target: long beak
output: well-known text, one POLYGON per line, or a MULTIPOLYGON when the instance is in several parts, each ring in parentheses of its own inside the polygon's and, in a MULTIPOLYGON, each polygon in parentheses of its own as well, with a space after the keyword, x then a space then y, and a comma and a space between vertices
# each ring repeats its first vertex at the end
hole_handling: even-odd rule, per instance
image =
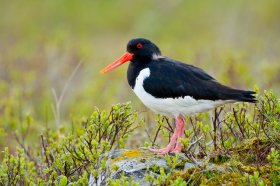
POLYGON ((128 61, 131 61, 133 58, 133 54, 128 52, 126 52, 123 56, 111 64, 106 67, 102 70, 101 69, 100 73, 103 74, 112 70, 116 68, 124 63, 128 61))

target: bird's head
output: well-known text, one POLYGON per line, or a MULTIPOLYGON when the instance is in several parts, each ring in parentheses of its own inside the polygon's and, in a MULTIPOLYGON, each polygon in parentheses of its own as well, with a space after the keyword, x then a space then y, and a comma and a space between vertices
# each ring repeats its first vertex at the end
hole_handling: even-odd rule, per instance
POLYGON ((161 55, 161 53, 159 49, 155 44, 148 40, 143 38, 136 38, 131 40, 130 40, 127 45, 127 52, 120 58, 100 71, 103 74, 116 68, 124 63, 129 61, 133 62, 136 61, 140 61, 144 62, 146 61, 150 61, 153 57, 161 55))

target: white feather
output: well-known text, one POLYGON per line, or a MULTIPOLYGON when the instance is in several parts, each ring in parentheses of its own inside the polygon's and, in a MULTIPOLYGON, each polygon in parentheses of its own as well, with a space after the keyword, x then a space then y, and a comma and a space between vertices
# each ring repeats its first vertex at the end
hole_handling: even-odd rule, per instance
POLYGON ((156 60, 161 59, 166 57, 156 54, 153 54, 152 57, 153 60, 156 60))

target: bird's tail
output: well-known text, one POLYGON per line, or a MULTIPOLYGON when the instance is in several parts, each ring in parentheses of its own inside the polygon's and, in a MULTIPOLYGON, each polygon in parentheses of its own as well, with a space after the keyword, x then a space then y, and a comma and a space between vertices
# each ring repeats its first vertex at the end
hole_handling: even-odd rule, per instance
POLYGON ((258 100, 256 100, 256 95, 255 97, 256 92, 252 91, 249 91, 239 90, 239 95, 237 99, 238 101, 249 102, 254 103, 258 100))

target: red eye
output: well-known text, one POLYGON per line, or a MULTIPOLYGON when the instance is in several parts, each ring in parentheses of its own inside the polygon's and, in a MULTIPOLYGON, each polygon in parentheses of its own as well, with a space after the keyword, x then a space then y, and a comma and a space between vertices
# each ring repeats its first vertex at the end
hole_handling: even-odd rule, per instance
POLYGON ((142 44, 140 43, 138 43, 137 46, 138 49, 142 48, 142 44))

